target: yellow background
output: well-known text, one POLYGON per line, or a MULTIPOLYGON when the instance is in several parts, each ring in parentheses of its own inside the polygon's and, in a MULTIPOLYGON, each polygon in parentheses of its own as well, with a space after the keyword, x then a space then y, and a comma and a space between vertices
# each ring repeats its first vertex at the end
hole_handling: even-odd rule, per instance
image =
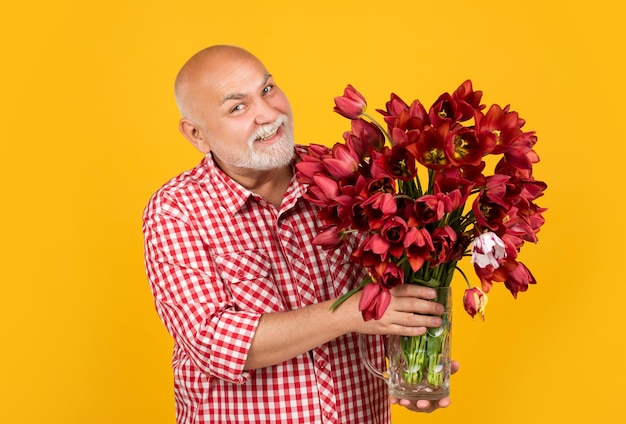
POLYGON ((0 15, 0 141, 1 202, 0 207, 0 319, 3 328, 0 355, 0 423, 174 423, 170 354, 172 342, 155 314, 142 263, 141 212, 150 195, 167 179, 199 162, 201 156, 177 133, 177 114, 171 88, 176 71, 191 54, 212 43, 241 44, 262 58, 290 98, 296 117, 297 142, 338 142, 348 122, 332 112, 333 100, 351 82, 366 96, 372 108, 382 107, 392 90, 408 101, 418 98, 428 105, 442 92, 454 89, 469 77, 488 103, 512 104, 540 138, 536 148, 542 159, 534 174, 550 186, 540 204, 549 208, 538 245, 527 245, 520 256, 540 282, 515 300, 499 285, 491 293, 486 322, 473 321, 462 312, 458 285, 453 340, 454 355, 463 367, 453 379, 453 406, 436 414, 416 416, 394 407, 394 423, 510 423, 623 422, 625 273, 623 268, 624 216, 624 75, 625 12, 622 1, 596 0, 592 2, 468 0, 322 1, 120 1, 38 0, 5 4, 0 15))

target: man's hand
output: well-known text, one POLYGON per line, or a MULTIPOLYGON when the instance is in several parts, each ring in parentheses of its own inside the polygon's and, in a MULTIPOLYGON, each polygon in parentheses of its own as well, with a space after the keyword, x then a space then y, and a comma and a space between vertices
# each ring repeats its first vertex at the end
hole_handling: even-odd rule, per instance
MULTIPOLYGON (((405 399, 391 398, 390 402, 393 404, 397 404, 403 406, 412 411, 419 412, 424 412, 429 413, 434 411, 440 408, 445 408, 449 406, 452 400, 448 397, 446 397, 437 401, 437 402, 425 400, 412 401, 405 399)), ((452 361, 451 366, 451 373, 453 374, 457 372, 460 367, 458 361, 452 361)))
MULTIPOLYGON (((391 301, 382 317, 378 320, 374 319, 364 322, 361 313, 358 309, 358 304, 362 291, 348 299, 344 311, 353 314, 343 320, 355 323, 349 331, 367 334, 413 336, 419 336, 425 333, 428 327, 439 327, 442 323, 440 316, 444 311, 443 306, 433 301, 436 297, 436 291, 429 287, 413 284, 403 284, 390 290, 391 296, 391 301)), ((337 310, 341 313, 341 307, 337 310)))

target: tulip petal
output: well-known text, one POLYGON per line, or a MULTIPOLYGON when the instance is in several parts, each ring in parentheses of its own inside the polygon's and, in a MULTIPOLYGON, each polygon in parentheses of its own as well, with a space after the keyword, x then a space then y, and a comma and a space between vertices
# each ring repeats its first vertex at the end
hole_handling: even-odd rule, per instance
POLYGON ((391 299, 391 293, 387 290, 382 290, 378 296, 376 310, 375 319, 377 320, 381 319, 388 307, 390 303, 391 299))

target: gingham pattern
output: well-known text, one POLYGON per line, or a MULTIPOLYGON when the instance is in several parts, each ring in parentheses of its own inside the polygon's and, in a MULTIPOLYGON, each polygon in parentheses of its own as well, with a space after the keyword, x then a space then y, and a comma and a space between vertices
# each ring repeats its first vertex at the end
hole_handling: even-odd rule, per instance
MULTIPOLYGON (((264 313, 289 310, 340 296, 363 278, 363 271, 348 262, 348 248, 331 252, 324 251, 310 243, 317 232, 316 209, 301 197, 305 188, 293 180, 279 210, 234 182, 219 170, 210 158, 205 158, 197 167, 169 181, 151 198, 144 213, 145 255, 147 271, 157 311, 175 341, 173 360, 177 424, 221 423, 316 423, 388 423, 390 419, 386 385, 366 372, 358 355, 356 334, 348 334, 279 365, 249 372, 242 369, 260 316, 264 313)), ((377 339, 373 342, 375 362, 384 363, 382 343, 377 339)))

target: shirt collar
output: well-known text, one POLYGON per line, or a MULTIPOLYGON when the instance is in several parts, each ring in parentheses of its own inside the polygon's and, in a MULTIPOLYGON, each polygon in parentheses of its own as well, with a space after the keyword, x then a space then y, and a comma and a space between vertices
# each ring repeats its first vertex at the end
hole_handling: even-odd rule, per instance
POLYGON ((236 214, 246 202, 252 193, 225 174, 217 165, 209 152, 205 157, 203 163, 207 171, 208 177, 207 183, 209 191, 214 192, 220 206, 229 211, 231 215, 236 214))
MULTIPOLYGON (((239 212, 249 199, 259 197, 232 179, 219 168, 209 152, 204 158, 201 165, 206 170, 207 178, 207 184, 209 191, 213 191, 220 205, 234 215, 239 212)), ((306 186, 298 182, 295 176, 295 165, 294 167, 294 175, 286 192, 281 207, 281 212, 292 208, 303 195, 306 191, 306 186)), ((304 146, 295 146, 296 154, 294 160, 294 165, 299 159, 300 155, 304 150, 304 146)))

